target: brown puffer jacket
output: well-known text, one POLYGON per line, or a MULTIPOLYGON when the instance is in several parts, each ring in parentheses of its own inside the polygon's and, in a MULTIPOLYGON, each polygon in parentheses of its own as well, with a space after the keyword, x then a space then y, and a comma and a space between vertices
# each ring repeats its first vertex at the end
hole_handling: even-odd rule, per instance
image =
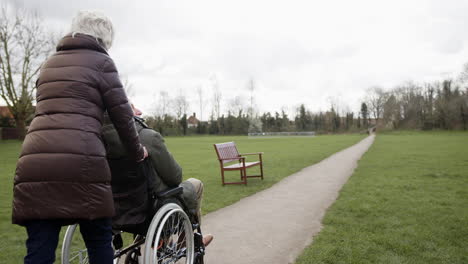
POLYGON ((42 67, 37 83, 37 103, 35 116, 28 130, 17 165, 14 183, 13 212, 13 223, 22 224, 27 220, 42 219, 93 219, 112 216, 114 212, 113 199, 110 185, 111 177, 109 167, 106 160, 106 152, 101 137, 103 114, 106 109, 132 159, 139 160, 143 158, 143 150, 138 138, 133 119, 133 114, 113 61, 102 46, 91 36, 80 34, 64 36, 57 47, 57 52, 48 59, 42 67))

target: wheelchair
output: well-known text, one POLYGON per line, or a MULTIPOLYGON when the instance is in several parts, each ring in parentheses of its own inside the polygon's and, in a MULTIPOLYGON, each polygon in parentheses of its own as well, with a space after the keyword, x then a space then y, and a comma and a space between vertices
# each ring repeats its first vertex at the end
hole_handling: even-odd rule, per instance
MULTIPOLYGON (((129 234, 134 237, 128 246, 123 246, 122 234, 126 234, 124 231, 114 230, 113 242, 114 252, 114 263, 137 264, 168 264, 172 263, 195 264, 203 264, 205 251, 201 229, 196 216, 190 212, 184 205, 181 195, 183 191, 183 187, 176 187, 176 188, 155 194, 153 203, 154 211, 156 212, 149 223, 146 234, 129 234)), ((89 263, 89 261, 86 248, 80 234, 78 234, 78 225, 74 225, 68 226, 63 241, 61 260, 62 264, 72 264, 76 263, 83 264, 89 263)))

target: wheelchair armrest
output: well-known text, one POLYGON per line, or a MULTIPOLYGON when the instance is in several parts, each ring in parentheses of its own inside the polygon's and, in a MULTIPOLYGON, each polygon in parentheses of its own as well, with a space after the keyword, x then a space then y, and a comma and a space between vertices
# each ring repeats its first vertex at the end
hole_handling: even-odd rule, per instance
POLYGON ((178 187, 164 191, 156 193, 156 197, 159 198, 167 198, 179 195, 183 193, 183 187, 179 186, 178 187))

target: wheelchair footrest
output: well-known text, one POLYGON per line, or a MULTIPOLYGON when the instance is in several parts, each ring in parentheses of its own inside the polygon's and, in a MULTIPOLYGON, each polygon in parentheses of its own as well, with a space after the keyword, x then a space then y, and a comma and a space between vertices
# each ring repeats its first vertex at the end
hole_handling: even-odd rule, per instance
POLYGON ((194 235, 194 240, 195 250, 196 254, 198 254, 202 256, 205 254, 205 248, 203 244, 203 237, 201 233, 197 232, 195 232, 194 235))

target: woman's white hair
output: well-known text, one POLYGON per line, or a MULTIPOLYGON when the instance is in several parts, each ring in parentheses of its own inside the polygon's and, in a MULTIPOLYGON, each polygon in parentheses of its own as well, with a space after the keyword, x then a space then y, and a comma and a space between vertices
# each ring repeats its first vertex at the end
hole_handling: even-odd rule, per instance
POLYGON ((89 35, 95 37, 98 42, 101 41, 101 42, 107 50, 111 48, 114 37, 114 30, 113 25, 109 17, 100 12, 96 11, 79 11, 77 15, 73 19, 71 28, 72 36, 77 33, 89 35))

